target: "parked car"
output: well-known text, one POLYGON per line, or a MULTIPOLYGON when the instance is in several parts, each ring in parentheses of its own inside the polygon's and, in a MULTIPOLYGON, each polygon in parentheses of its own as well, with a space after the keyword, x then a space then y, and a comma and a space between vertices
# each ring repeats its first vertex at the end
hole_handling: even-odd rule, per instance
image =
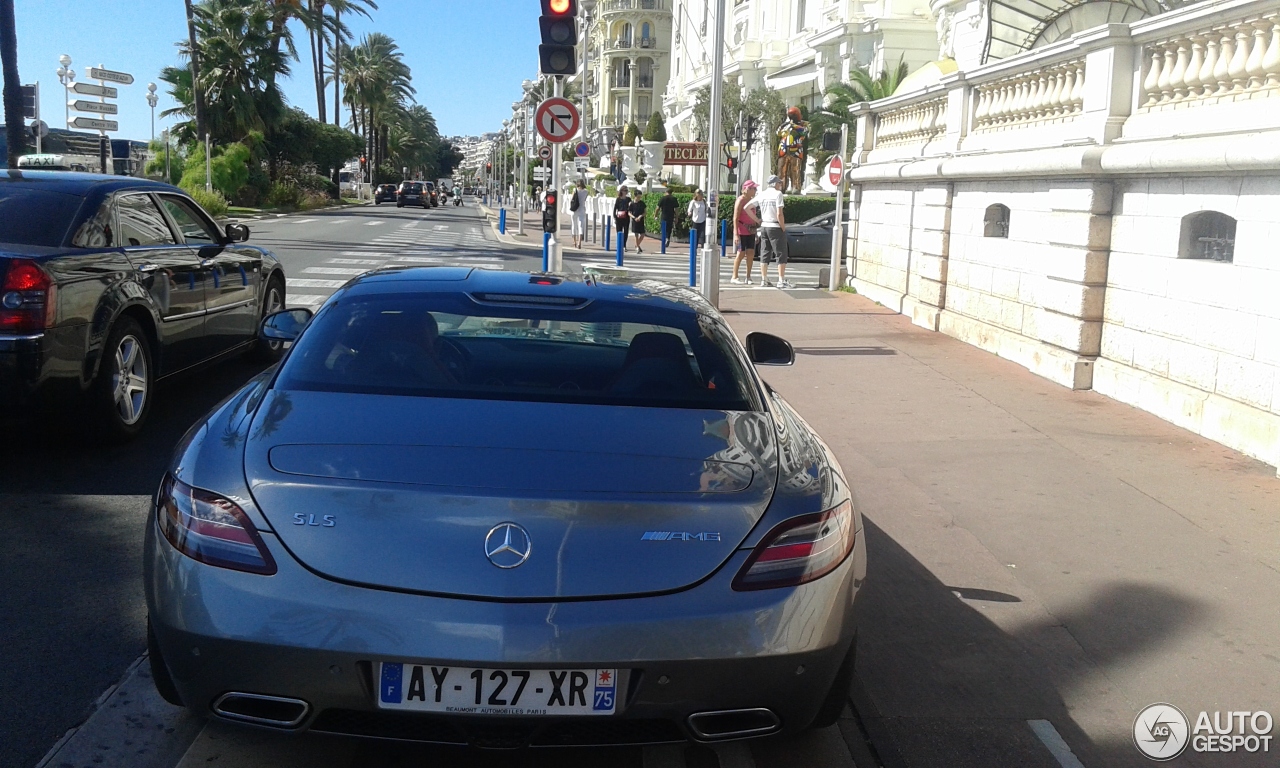
POLYGON ((376 205, 386 202, 396 202, 397 198, 397 187, 393 184, 382 184, 376 188, 374 200, 376 205))
POLYGON ((287 290, 281 264, 271 252, 242 243, 250 236, 247 227, 229 223, 223 230, 186 193, 170 185, 133 178, 60 172, 12 172, 0 178, 0 407, 25 414, 33 405, 62 409, 83 398, 109 438, 130 438, 141 430, 151 409, 157 384, 179 372, 247 350, 268 361, 280 353, 281 344, 260 340, 256 330, 262 317, 283 307, 287 290))
POLYGON ((423 185, 421 182, 406 181, 400 184, 397 194, 396 203, 398 208, 410 205, 426 208, 430 207, 430 202, 423 185))
POLYGON ((281 311, 264 319, 263 337, 293 343, 279 367, 251 382, 188 432, 167 469, 147 522, 144 562, 152 678, 163 698, 206 716, 268 728, 496 747, 725 740, 829 726, 845 708, 854 668, 855 602, 866 575, 866 544, 849 485, 831 451, 752 365, 791 365, 795 354, 786 340, 754 332, 741 345, 716 309, 690 289, 660 283, 441 267, 380 270, 355 278, 318 309, 281 311))
MULTIPOLYGON (((836 213, 832 211, 798 224, 788 224, 786 228, 790 260, 798 261, 813 261, 830 262, 832 239, 836 213)), ((844 215, 844 223, 847 229, 849 219, 847 210, 844 215)))
POLYGON ((434 183, 429 181, 424 183, 424 185, 431 207, 439 207, 440 202, 439 201, 438 192, 434 183))

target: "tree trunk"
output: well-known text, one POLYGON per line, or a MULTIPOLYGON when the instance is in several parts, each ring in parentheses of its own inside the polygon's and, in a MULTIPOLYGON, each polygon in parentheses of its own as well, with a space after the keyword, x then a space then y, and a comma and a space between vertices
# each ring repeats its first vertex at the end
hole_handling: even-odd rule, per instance
POLYGON ((3 99, 7 146, 7 161, 9 169, 17 169, 18 159, 25 151, 25 121, 23 113, 23 101, 18 66, 16 26, 13 0, 0 0, 0 60, 3 66, 3 99))
POLYGON ((204 93, 200 83, 200 71, 197 39, 192 0, 185 0, 185 4, 190 50, 190 67, 192 79, 192 91, 195 115, 197 139, 202 140, 208 130, 204 100, 204 93))
POLYGON ((313 69, 317 98, 317 110, 318 120, 323 123, 327 122, 326 111, 326 92, 324 86, 324 55, 326 40, 323 24, 323 19, 325 0, 312 0, 312 12, 321 22, 315 30, 309 30, 312 49, 313 69))
POLYGON ((333 116, 335 125, 340 125, 341 107, 341 68, 342 40, 337 30, 340 29, 340 10, 335 9, 334 68, 335 91, 333 116))

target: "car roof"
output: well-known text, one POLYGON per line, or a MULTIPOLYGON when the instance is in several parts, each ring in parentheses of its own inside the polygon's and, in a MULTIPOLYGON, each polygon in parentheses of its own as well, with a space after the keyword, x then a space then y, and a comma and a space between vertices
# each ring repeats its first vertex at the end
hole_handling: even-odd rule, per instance
MULTIPOLYGON (((687 314, 714 314, 714 308, 697 292, 689 288, 656 280, 597 275, 561 275, 459 267, 392 267, 367 273, 352 280, 341 292, 353 296, 370 296, 385 294, 453 292, 471 294, 501 294, 509 300, 513 297, 527 297, 532 301, 512 303, 538 303, 554 298, 588 300, 595 302, 633 305, 638 301, 650 301, 649 306, 687 314)), ((556 306, 548 300, 547 307, 556 306)))
POLYGON ((55 171, 34 171, 22 169, 10 169, 0 175, 0 183, 20 188, 39 189, 70 194, 85 195, 91 192, 107 193, 120 189, 146 189, 156 191, 181 192, 178 188, 168 184, 141 178, 87 173, 55 171))

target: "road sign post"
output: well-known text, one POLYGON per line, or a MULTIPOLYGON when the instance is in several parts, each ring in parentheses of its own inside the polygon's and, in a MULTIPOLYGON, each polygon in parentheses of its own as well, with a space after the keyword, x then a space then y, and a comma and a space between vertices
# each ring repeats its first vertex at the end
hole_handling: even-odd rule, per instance
MULTIPOLYGON (((121 85, 130 85, 135 81, 131 74, 110 70, 100 66, 86 68, 86 77, 99 81, 98 85, 83 83, 75 83, 71 88, 76 94, 88 96, 97 96, 99 101, 78 100, 69 100, 68 105, 71 109, 96 115, 118 115, 118 106, 106 100, 118 98, 118 89, 104 84, 109 82, 121 85)), ((99 131, 100 173, 107 174, 107 165, 109 153, 107 133, 119 130, 119 122, 98 117, 75 117, 70 124, 78 128, 99 131)))
POLYGON ((833 225, 832 246, 828 287, 829 291, 837 291, 840 285, 840 256, 843 250, 843 234, 845 178, 845 168, 843 158, 848 150, 848 124, 844 123, 841 129, 841 138, 840 153, 832 158, 827 167, 828 181, 836 186, 837 193, 835 219, 833 225))
MULTIPOLYGON (((551 145, 560 145, 570 140, 578 132, 580 117, 577 108, 573 103, 563 98, 563 81, 561 77, 554 77, 554 96, 543 101, 535 110, 534 121, 538 133, 551 145)), ((562 271, 562 256, 558 240, 559 216, 557 212, 551 245, 552 272, 562 271)), ((558 160, 551 163, 551 181, 549 189, 559 192, 560 184, 560 164, 558 160)))

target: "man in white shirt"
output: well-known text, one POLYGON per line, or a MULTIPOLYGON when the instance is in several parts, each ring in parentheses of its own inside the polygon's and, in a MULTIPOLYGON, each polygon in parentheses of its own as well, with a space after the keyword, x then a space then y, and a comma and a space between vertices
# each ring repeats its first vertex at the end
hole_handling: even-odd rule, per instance
POLYGON ((757 246, 761 264, 761 286, 768 286, 768 265, 775 259, 778 263, 779 280, 777 287, 781 289, 794 288, 792 284, 786 281, 785 276, 788 255, 784 209, 785 201, 780 188, 784 182, 780 177, 774 175, 769 177, 766 189, 761 192, 745 206, 757 209, 760 220, 760 225, 757 246))

